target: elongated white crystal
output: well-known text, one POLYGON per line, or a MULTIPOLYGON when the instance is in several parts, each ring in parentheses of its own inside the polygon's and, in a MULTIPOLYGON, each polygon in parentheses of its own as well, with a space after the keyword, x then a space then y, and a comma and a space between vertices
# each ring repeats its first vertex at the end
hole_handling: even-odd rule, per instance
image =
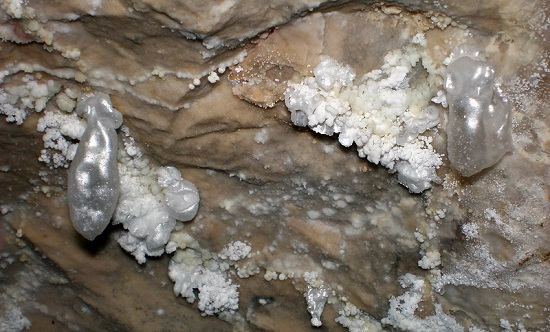
POLYGON ((447 95, 447 102, 449 106, 449 118, 447 128, 448 150, 448 157, 453 166, 464 176, 471 176, 497 163, 505 153, 511 150, 511 108, 507 100, 495 84, 494 71, 491 65, 484 61, 480 61, 469 56, 462 56, 450 63, 444 85, 447 95))
POLYGON ((112 107, 110 97, 104 93, 97 93, 79 102, 77 109, 77 114, 87 117, 87 126, 82 136, 75 156, 69 169, 67 194, 71 220, 74 227, 82 236, 89 240, 93 240, 104 231, 108 224, 116 207, 120 189, 117 162, 118 140, 116 130, 122 123, 122 115, 112 107))
POLYGON ((327 300, 328 294, 327 296, 327 291, 324 287, 316 288, 308 286, 308 290, 306 294, 307 305, 307 309, 311 316, 311 325, 317 327, 322 326, 321 317, 323 310, 327 300))

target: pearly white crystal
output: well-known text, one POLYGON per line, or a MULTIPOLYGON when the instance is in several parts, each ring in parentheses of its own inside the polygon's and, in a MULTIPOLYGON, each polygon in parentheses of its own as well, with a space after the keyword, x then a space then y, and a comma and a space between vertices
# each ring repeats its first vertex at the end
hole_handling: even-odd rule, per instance
POLYGON ((122 115, 112 107, 110 97, 104 93, 97 93, 80 101, 77 107, 77 115, 86 116, 88 121, 87 126, 82 136, 75 156, 69 168, 67 194, 71 220, 74 227, 82 236, 89 240, 95 239, 107 226, 113 214, 117 204, 120 188, 117 161, 118 141, 116 130, 122 123, 122 115))

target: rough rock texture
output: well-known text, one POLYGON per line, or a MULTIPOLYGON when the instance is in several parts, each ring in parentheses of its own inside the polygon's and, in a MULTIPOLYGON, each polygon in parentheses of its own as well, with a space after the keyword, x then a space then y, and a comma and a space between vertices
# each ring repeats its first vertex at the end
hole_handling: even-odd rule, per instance
MULTIPOLYGON (((545 1, 387 1, 392 5, 380 8, 374 1, 214 1, 127 1, 91 2, 74 0, 61 3, 2 1, 1 88, 13 96, 11 88, 28 85, 29 80, 45 85, 49 79, 60 86, 29 101, 8 96, 8 102, 30 113, 22 125, 0 123, 0 202, 2 210, 0 233, 0 324, 21 323, 11 330, 19 330, 31 325, 32 330, 217 330, 248 330, 297 331, 311 329, 305 294, 309 287, 329 288, 328 301, 321 317, 324 330, 337 330, 377 324, 386 316, 384 328, 403 327, 392 320, 390 298, 404 294, 398 279, 409 272, 426 281, 415 317, 428 318, 441 310, 466 328, 546 330, 550 328, 549 228, 550 124, 548 117, 550 85, 548 74, 550 9, 545 1), (514 152, 505 156, 499 164, 465 180, 446 163, 439 171, 444 183, 421 195, 410 195, 387 170, 357 157, 354 149, 342 149, 335 139, 295 128, 281 99, 288 81, 308 76, 324 55, 352 66, 359 76, 381 66, 385 54, 405 45, 418 33, 424 33, 434 72, 445 71, 444 60, 455 47, 467 41, 482 49, 491 60, 512 103, 514 152), (115 226, 93 243, 86 242, 71 228, 65 194, 66 170, 39 163, 43 142, 35 126, 44 113, 65 108, 60 95, 70 96, 74 92, 101 90, 110 94, 114 107, 124 115, 124 124, 153 164, 176 166, 199 189, 201 200, 197 218, 179 226, 173 234, 174 244, 200 253, 205 260, 235 241, 244 241, 253 249, 250 257, 230 264, 229 276, 240 288, 239 310, 234 314, 203 318, 197 308, 172 292, 173 283, 167 276, 168 254, 139 265, 116 245, 115 237, 123 229, 115 226), (304 278, 304 272, 317 272, 317 282, 304 278)), ((436 150, 445 154, 445 125, 432 133, 436 150)), ((446 109, 440 108, 444 124, 446 109)))

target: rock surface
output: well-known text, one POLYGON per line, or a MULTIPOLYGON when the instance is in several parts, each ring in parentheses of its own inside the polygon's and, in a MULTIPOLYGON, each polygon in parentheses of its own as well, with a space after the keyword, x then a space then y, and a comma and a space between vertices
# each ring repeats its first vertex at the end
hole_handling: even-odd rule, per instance
MULTIPOLYGON (((75 0, 62 3, 3 1, 1 18, 2 112, 13 111, 6 104, 21 109, 22 125, 0 123, 0 185, 1 223, 0 232, 0 327, 9 330, 144 330, 243 330, 298 331, 312 329, 305 296, 309 289, 328 290, 328 300, 321 317, 322 329, 357 331, 382 328, 419 331, 436 319, 454 320, 462 326, 491 330, 544 330, 550 328, 549 228, 550 124, 548 118, 550 83, 548 76, 550 9, 545 1, 389 1, 382 7, 375 2, 271 1, 175 1, 90 2, 75 0), (325 55, 353 67, 359 77, 383 64, 384 54, 407 45, 418 32, 426 36, 424 48, 433 62, 429 70, 444 75, 446 57, 465 41, 483 50, 494 66, 502 86, 513 105, 513 150, 496 165, 471 178, 462 178, 447 162, 437 172, 444 182, 419 195, 411 195, 387 170, 357 157, 355 149, 341 147, 336 139, 295 128, 282 101, 287 82, 306 78, 325 55), (223 312, 214 317, 202 317, 196 305, 175 296, 168 275, 169 253, 140 265, 115 242, 123 227, 111 226, 95 242, 86 242, 71 227, 66 200, 66 168, 71 157, 67 146, 42 146, 52 138, 36 130, 43 115, 59 111, 69 114, 80 93, 99 90, 110 94, 114 107, 124 115, 124 125, 153 165, 175 165, 199 190, 201 200, 197 218, 177 226, 169 243, 177 253, 194 252, 207 264, 220 264, 233 284, 239 285, 239 309, 233 313, 223 312), (251 254, 236 261, 216 255, 238 240, 251 246, 251 254), (409 312, 396 310, 391 300, 405 294, 419 303, 408 302, 409 312), (408 273, 423 281, 418 289, 403 287, 408 273), (49 163, 39 162, 45 148, 51 156, 49 163)), ((445 109, 441 107, 441 125, 430 133, 436 150, 445 155, 445 109)), ((66 140, 75 143, 68 129, 64 130, 66 140)))

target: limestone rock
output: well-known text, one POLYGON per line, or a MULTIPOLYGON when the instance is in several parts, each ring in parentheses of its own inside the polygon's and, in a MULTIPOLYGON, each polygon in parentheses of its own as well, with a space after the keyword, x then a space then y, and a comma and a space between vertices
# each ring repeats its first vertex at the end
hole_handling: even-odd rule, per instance
MULTIPOLYGON (((548 54, 548 4, 544 1, 423 1, 411 0, 389 1, 383 6, 374 1, 179 1, 90 2, 74 0, 61 3, 2 1, 0 62, 1 114, 19 109, 26 117, 22 125, 0 123, 0 212, 0 327, 19 322, 15 329, 33 328, 128 330, 310 330, 305 294, 309 288, 327 289, 328 299, 320 319, 327 330, 404 327, 409 322, 415 331, 438 319, 464 326, 495 330, 506 327, 548 330, 548 300, 550 296, 548 227, 550 162, 548 54), (401 48, 420 33, 424 36, 423 49, 431 60, 429 70, 443 77, 446 57, 465 41, 481 49, 494 65, 502 87, 513 104, 513 150, 496 165, 468 179, 461 178, 446 160, 438 172, 444 183, 420 195, 410 195, 387 170, 357 157, 354 149, 340 147, 336 139, 295 128, 282 99, 288 82, 306 78, 325 55, 353 67, 359 77, 381 66, 387 52, 401 48), (66 200, 66 168, 70 156, 50 130, 35 130, 44 114, 68 116, 81 93, 98 90, 110 94, 114 107, 124 115, 125 132, 118 133, 122 143, 132 137, 152 165, 174 166, 198 188, 201 198, 197 218, 177 226, 166 250, 193 250, 206 267, 224 272, 240 292, 238 312, 203 318, 197 307, 174 295, 168 273, 169 253, 139 265, 116 245, 116 237, 125 230, 113 225, 97 240, 88 244, 71 228, 66 200), (250 255, 237 261, 220 258, 217 253, 238 240, 252 247, 250 255), (394 309, 402 295, 420 301, 408 303, 410 311, 394 309), (64 162, 43 164, 44 149, 64 162), (42 93, 23 93, 31 88, 42 93)), ((436 151, 445 155, 445 130, 443 125, 429 133, 436 151)), ((64 128, 64 142, 76 143, 68 128, 64 128)), ((439 106, 444 124, 446 110, 439 106)))

